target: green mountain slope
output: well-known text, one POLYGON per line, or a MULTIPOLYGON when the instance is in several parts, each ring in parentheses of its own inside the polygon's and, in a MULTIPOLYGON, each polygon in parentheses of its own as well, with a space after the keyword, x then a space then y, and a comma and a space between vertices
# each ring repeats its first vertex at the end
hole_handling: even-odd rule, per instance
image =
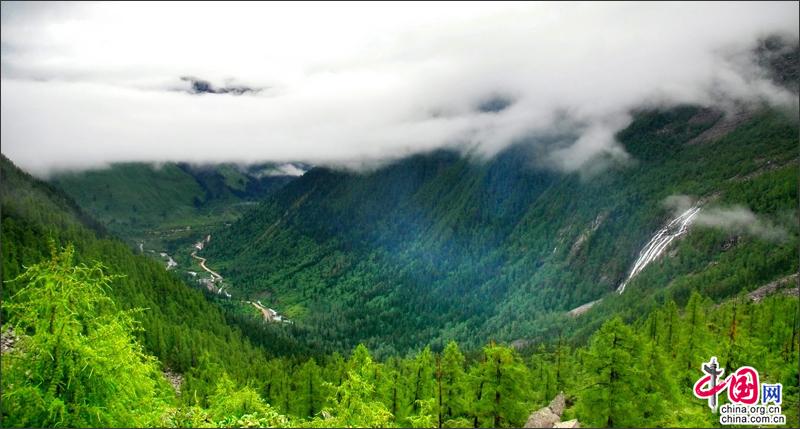
MULTIPOLYGON (((617 137, 636 161, 594 175, 566 174, 530 167, 538 161, 532 145, 522 143, 485 162, 447 152, 413 156, 373 172, 361 174, 316 168, 289 184, 229 228, 221 229, 203 255, 237 288, 298 319, 330 344, 349 347, 362 340, 380 353, 398 351, 430 342, 441 344, 452 337, 473 346, 489 338, 506 341, 554 335, 553 330, 579 329, 565 311, 609 294, 609 299, 591 313, 608 314, 611 307, 632 317, 664 298, 665 288, 682 303, 693 288, 719 299, 797 270, 797 224, 790 215, 797 205, 797 122, 779 111, 763 110, 742 115, 732 128, 718 112, 689 106, 663 111, 644 111, 617 137), (697 226, 673 246, 677 251, 651 265, 631 283, 621 297, 610 296, 625 277, 643 245, 674 215, 663 201, 674 194, 703 198, 708 209, 725 210, 742 205, 764 222, 781 226, 782 238, 772 241, 739 230, 697 226), (737 243, 723 252, 724 244, 733 239, 737 243)), ((591 324, 594 316, 585 316, 578 325, 591 324)))
MULTIPOLYGON (((311 350, 266 330, 261 343, 293 350, 297 357, 268 359, 265 351, 250 345, 203 296, 180 283, 154 261, 132 253, 126 245, 86 227, 88 219, 64 194, 16 169, 6 158, 0 158, 3 261, 3 321, 17 327, 18 340, 6 351, 8 331, 3 330, 1 418, 5 427, 97 426, 214 427, 431 427, 521 427, 530 412, 547 404, 560 390, 568 393, 562 420, 577 418, 586 425, 717 427, 716 416, 690 394, 696 368, 713 353, 726 368, 755 363, 763 381, 784 383, 784 412, 789 426, 797 425, 798 300, 790 287, 779 288, 757 303, 743 295, 716 305, 694 292, 681 312, 671 299, 627 324, 614 317, 593 333, 588 345, 573 347, 561 341, 546 341, 518 352, 507 346, 494 344, 462 350, 453 342, 444 347, 428 347, 403 357, 374 360, 365 346, 356 347, 346 359, 337 353, 311 358, 311 350), (163 364, 184 374, 180 394, 174 394, 158 371, 163 364), (75 253, 57 251, 51 261, 46 255, 48 238, 59 244, 74 243, 75 253), (154 361, 139 350, 140 345, 160 359, 154 361), (619 375, 607 384, 608 367, 619 375), (6 283, 26 267, 24 276, 6 283), (107 278, 98 269, 119 277, 107 278), (137 307, 144 311, 120 312, 137 307), (127 319, 136 316, 139 326, 127 319), (97 268, 94 259, 106 266, 97 268)), ((267 329, 253 324, 247 329, 267 329)))
POLYGON ((62 172, 51 177, 49 181, 70 195, 87 212, 104 224, 113 233, 137 244, 143 242, 147 248, 163 248, 163 241, 174 238, 176 228, 201 227, 234 220, 252 203, 275 191, 293 179, 280 170, 280 165, 262 164, 243 167, 230 164, 203 165, 199 166, 182 163, 166 163, 159 165, 140 163, 118 163, 107 168, 75 172, 62 172))
MULTIPOLYGON (((15 294, 26 284, 10 281, 22 273, 25 268, 50 259, 51 249, 74 245, 74 263, 91 265, 99 260, 107 274, 116 276, 110 284, 111 297, 121 309, 144 309, 134 314, 142 329, 133 333, 147 352, 157 357, 162 365, 186 376, 185 390, 196 391, 200 399, 211 393, 207 380, 218 376, 222 370, 241 383, 256 377, 265 377, 264 364, 270 355, 291 353, 308 354, 306 347, 296 343, 286 328, 255 324, 249 327, 245 336, 239 328, 228 324, 230 317, 206 299, 200 291, 191 288, 165 269, 162 264, 140 255, 135 255, 128 245, 104 232, 101 226, 82 212, 71 199, 48 183, 40 181, 23 172, 3 156, 0 160, 0 208, 2 215, 2 298, 5 303, 15 303, 15 294)), ((4 311, 2 320, 8 320, 4 311)))
POLYGON ((591 426, 717 426, 717 416, 690 393, 701 363, 716 355, 726 368, 755 365, 763 382, 784 384, 784 412, 789 426, 797 426, 798 299, 792 272, 797 272, 797 158, 792 144, 798 126, 777 112, 763 111, 715 141, 687 143, 715 125, 687 126, 709 113, 689 107, 678 111, 644 113, 619 137, 640 163, 616 166, 599 176, 583 177, 529 168, 535 156, 522 144, 485 163, 445 151, 415 156, 366 175, 318 169, 291 183, 231 227, 220 230, 202 254, 236 286, 299 318, 293 326, 265 324, 225 312, 158 264, 111 236, 59 190, 22 172, 5 158, 0 159, 2 230, 3 319, 25 329, 13 351, 3 351, 2 421, 8 426, 95 426, 238 427, 441 426, 518 427, 562 390, 568 398, 561 420, 574 419, 591 426), (702 196, 708 211, 745 207, 757 215, 760 227, 723 229, 698 225, 630 283, 622 296, 613 292, 650 236, 674 216, 662 203, 666 197, 683 194, 702 196), (48 266, 51 239, 57 247, 74 244, 76 264, 101 261, 107 274, 123 276, 107 280, 66 260, 48 266), (47 332, 48 306, 75 309, 64 341, 47 332), (31 280, 65 275, 80 294, 51 295, 53 285, 31 280), (168 368, 183 374, 182 394, 174 396, 158 370, 168 368), (775 279, 783 286, 757 302, 743 293, 775 279), (567 316, 565 310, 599 296, 604 300, 578 319, 567 316), (359 339, 371 344, 376 360, 363 345, 347 356, 320 353, 328 346, 344 350, 359 339), (110 303, 85 287, 97 279, 110 282, 110 303), (117 314, 115 309, 132 309, 140 330, 117 314), (28 353, 35 347, 60 351, 58 365, 44 353, 28 353), (101 358, 110 354, 120 361, 111 367, 101 358), (462 339, 463 353, 455 343, 444 344, 449 337, 462 339), (158 362, 139 355, 137 343, 158 362), (4 282, 36 266, 17 282, 4 282), (491 339, 514 342, 520 351, 491 339), (52 368, 69 370, 59 379, 52 368), (609 367, 617 376, 608 382, 609 367))

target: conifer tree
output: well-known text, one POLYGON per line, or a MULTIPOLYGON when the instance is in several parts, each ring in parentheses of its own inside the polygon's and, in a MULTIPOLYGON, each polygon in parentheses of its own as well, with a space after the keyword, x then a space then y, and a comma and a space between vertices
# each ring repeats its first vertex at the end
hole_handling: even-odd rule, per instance
POLYGON ((131 334, 137 327, 130 311, 120 311, 107 294, 112 280, 99 264, 73 266, 73 247, 57 252, 53 244, 51 259, 30 267, 15 280, 18 292, 3 302, 3 307, 20 339, 13 352, 2 359, 2 377, 3 389, 2 412, 4 426, 50 427, 55 426, 83 427, 92 426, 146 426, 154 423, 170 392, 155 359, 145 354, 131 334))
POLYGON ((680 317, 676 303, 672 300, 668 300, 663 309, 663 320, 660 337, 662 340, 659 342, 665 351, 666 351, 673 357, 675 357, 679 335, 679 329, 680 317))
POLYGON ((641 355, 640 340, 629 327, 624 324, 618 316, 605 323, 592 337, 591 344, 584 356, 584 386, 579 394, 578 409, 579 419, 588 426, 601 427, 634 427, 644 424, 642 407, 637 402, 642 386, 642 374, 640 360, 641 355))
POLYGON ((481 426, 495 427, 518 426, 522 424, 529 410, 528 395, 528 390, 524 383, 519 382, 528 378, 527 369, 510 348, 493 344, 483 348, 485 359, 479 366, 476 375, 479 380, 480 391, 476 406, 476 417, 481 426))
POLYGON ((393 417, 384 404, 379 401, 374 400, 375 394, 375 387, 369 379, 372 372, 374 363, 364 344, 357 346, 347 364, 347 373, 344 381, 337 389, 337 394, 331 410, 332 414, 329 418, 315 419, 324 425, 330 427, 386 427, 393 417))
POLYGON ((435 371, 434 364, 434 359, 429 347, 425 347, 415 358, 413 362, 412 385, 413 393, 411 405, 413 414, 419 413, 421 406, 421 401, 425 401, 435 396, 435 384, 434 375, 435 371))
POLYGON ((648 425, 657 426, 672 426, 668 419, 670 408, 677 401, 677 387, 673 377, 669 376, 668 367, 659 347, 651 341, 645 341, 641 362, 636 364, 641 366, 642 372, 641 386, 642 390, 639 394, 639 401, 644 412, 643 419, 648 425))
POLYGON ((294 396, 294 414, 301 417, 312 417, 318 413, 324 407, 328 389, 323 385, 322 373, 321 369, 313 358, 311 358, 302 364, 296 375, 297 382, 296 389, 294 396))
POLYGON ((681 325, 681 336, 678 354, 683 367, 681 372, 683 375, 682 380, 686 383, 692 382, 694 376, 692 370, 699 367, 703 360, 707 358, 705 349, 709 341, 709 332, 706 323, 706 306, 702 296, 695 291, 693 291, 684 311, 684 315, 681 325))
POLYGON ((401 374, 401 360, 395 357, 391 357, 383 364, 382 373, 382 382, 376 386, 378 390, 380 399, 394 417, 396 422, 400 422, 406 417, 404 404, 406 400, 404 387, 405 381, 401 374))
POLYGON ((445 348, 441 359, 439 373, 438 407, 439 421, 440 424, 459 416, 464 412, 465 400, 465 358, 454 341, 451 341, 445 348))

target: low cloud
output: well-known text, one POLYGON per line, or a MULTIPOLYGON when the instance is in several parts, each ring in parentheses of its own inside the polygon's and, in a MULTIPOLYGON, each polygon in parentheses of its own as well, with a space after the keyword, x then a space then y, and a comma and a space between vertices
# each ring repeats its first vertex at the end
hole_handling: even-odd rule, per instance
POLYGON ((364 165, 439 148, 467 148, 488 158, 514 142, 529 141, 541 152, 541 166, 562 171, 589 171, 629 157, 613 136, 630 122, 629 111, 642 106, 668 106, 676 104, 724 105, 732 100, 795 106, 798 98, 759 67, 751 54, 765 36, 776 33, 795 44, 798 37, 798 3, 576 3, 530 4, 338 5, 234 4, 136 4, 88 3, 49 5, 3 2, 2 7, 2 116, 0 127, 4 153, 23 167, 41 174, 56 168, 84 168, 119 161, 251 162, 305 162, 330 165, 364 165), (182 91, 175 91, 177 76, 187 76, 182 91), (571 137, 556 141, 535 137, 559 134, 571 137))
POLYGON ((750 209, 740 206, 735 206, 728 208, 713 208, 701 210, 694 222, 700 225, 714 227, 736 232, 749 234, 766 240, 775 241, 784 241, 788 238, 788 234, 787 230, 757 216, 750 209))
MULTIPOLYGON (((709 207, 702 207, 698 214, 693 218, 693 224, 722 229, 733 233, 750 235, 769 241, 782 242, 788 239, 789 235, 788 230, 752 212, 749 208, 738 205, 726 207, 713 206, 709 207)), ((667 198, 664 203, 667 207, 672 208, 677 215, 696 205, 697 201, 691 197, 684 195, 674 195, 667 198)))
POLYGON ((302 167, 292 163, 286 163, 275 166, 275 167, 267 171, 262 175, 269 176, 295 176, 295 177, 303 175, 307 170, 302 167))

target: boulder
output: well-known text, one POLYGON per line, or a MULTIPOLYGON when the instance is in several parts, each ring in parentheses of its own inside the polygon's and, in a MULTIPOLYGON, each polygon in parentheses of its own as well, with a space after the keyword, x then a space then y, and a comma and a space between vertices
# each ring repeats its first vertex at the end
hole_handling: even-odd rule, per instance
POLYGON ((13 350, 14 346, 18 339, 14 333, 11 327, 9 327, 4 331, 0 328, 1 333, 0 336, 0 353, 4 353, 9 352, 13 350))
POLYGON ((575 419, 564 422, 560 420, 566 406, 564 393, 560 392, 550 403, 547 407, 543 407, 530 415, 524 427, 527 428, 576 428, 580 427, 579 422, 575 419))
POLYGON ((565 400, 564 393, 560 392, 550 403, 548 407, 555 414, 560 418, 563 414, 565 407, 565 400))
POLYGON ((175 372, 168 368, 165 368, 163 371, 164 376, 169 381, 178 396, 181 392, 181 385, 183 384, 184 378, 181 374, 175 372))
POLYGON ((556 423, 560 422, 560 417, 554 413, 552 411, 549 407, 545 407, 530 415, 529 418, 524 427, 527 428, 552 428, 556 423))

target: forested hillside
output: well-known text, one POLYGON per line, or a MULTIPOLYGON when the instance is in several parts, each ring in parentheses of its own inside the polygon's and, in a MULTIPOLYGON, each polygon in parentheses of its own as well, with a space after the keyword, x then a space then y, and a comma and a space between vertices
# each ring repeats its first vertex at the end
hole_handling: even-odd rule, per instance
POLYGON ((562 173, 541 165, 536 141, 522 142, 491 159, 444 151, 413 156, 365 174, 317 167, 291 183, 228 228, 220 229, 203 255, 231 282, 233 289, 287 312, 322 341, 345 350, 362 341, 382 357, 431 343, 441 347, 452 338, 476 348, 489 339, 526 342, 579 330, 590 333, 608 315, 618 313, 630 321, 672 296, 683 306, 694 289, 717 302, 798 270, 798 226, 795 214, 798 198, 798 122, 785 112, 761 108, 727 116, 713 109, 685 106, 666 110, 642 110, 617 137, 631 157, 629 162, 608 161, 605 170, 562 173), (613 293, 625 278, 645 243, 676 214, 668 202, 681 198, 697 200, 706 214, 744 213, 752 222, 709 221, 692 226, 687 236, 674 243, 669 252, 632 280, 621 296, 613 293), (577 320, 566 315, 568 310, 603 297, 603 302, 577 320))
MULTIPOLYGON (((147 354, 132 334, 138 330, 133 317, 143 310, 122 311, 106 292, 115 279, 106 275, 99 264, 73 266, 73 249, 69 247, 30 267, 11 283, 21 287, 11 300, 4 300, 3 308, 16 334, 16 343, 2 354, 3 386, 2 416, 4 426, 304 427, 521 427, 530 412, 557 395, 563 402, 554 421, 578 418, 585 425, 601 427, 667 426, 704 427, 717 426, 715 416, 691 396, 692 366, 714 352, 727 368, 757 360, 762 382, 781 382, 786 388, 782 403, 788 426, 796 425, 798 400, 797 288, 783 289, 756 304, 745 296, 715 306, 695 292, 682 312, 672 300, 629 326, 616 317, 603 324, 585 347, 573 348, 560 341, 520 354, 509 347, 492 343, 475 352, 463 353, 454 341, 441 350, 424 349, 412 356, 376 361, 362 344, 346 359, 336 353, 317 360, 313 358, 258 361, 263 373, 250 381, 236 383, 207 354, 188 372, 187 380, 172 391, 158 370, 159 362, 147 354)), ((530 416, 528 424, 536 423, 538 412, 530 416)))
POLYGON ((236 219, 248 206, 279 189, 309 166, 302 164, 257 164, 246 166, 231 164, 197 165, 185 163, 148 164, 144 163, 117 163, 107 167, 82 171, 67 171, 54 174, 48 180, 71 196, 85 211, 104 224, 110 231, 132 243, 143 242, 147 248, 162 248, 164 241, 181 236, 175 232, 189 227, 200 228, 219 225, 236 219))
POLYGON ((485 163, 449 152, 415 156, 368 174, 315 169, 294 181, 229 228, 219 229, 203 254, 240 289, 298 317, 295 324, 267 324, 237 312, 230 302, 201 292, 111 235, 58 189, 33 178, 2 158, 3 382, 3 426, 146 426, 189 427, 299 426, 516 427, 563 391, 566 403, 560 420, 575 419, 588 426, 718 426, 718 419, 691 392, 701 364, 714 354, 725 367, 756 365, 764 382, 784 384, 783 411, 789 425, 798 425, 798 308, 797 269, 797 189, 796 124, 777 111, 757 111, 733 130, 708 141, 690 141, 716 125, 682 126, 714 115, 689 107, 667 112, 645 112, 619 137, 639 163, 613 166, 601 175, 570 175, 529 167, 534 155, 522 144, 485 163), (698 196, 707 216, 629 284, 621 295, 614 292, 644 243, 675 214, 663 201, 683 194, 698 196), (733 210, 750 222, 708 224, 709 214, 731 214, 733 210), (600 296, 603 301, 576 318, 565 311, 600 296))
POLYGON ((468 4, 205 2, 1 2, 0 13, 0 427, 346 428, 800 427, 800 2, 477 2, 468 4))
POLYGON ((3 335, 14 339, 11 350, 3 350, 3 421, 8 426, 254 426, 323 426, 516 427, 563 390, 567 401, 561 420, 575 419, 590 426, 718 426, 717 417, 690 393, 701 363, 716 355, 723 366, 757 365, 763 381, 785 385, 783 410, 791 426, 797 422, 799 345, 796 276, 798 256, 796 123, 777 110, 752 112, 732 130, 716 132, 721 115, 695 107, 672 110, 643 112, 618 137, 638 162, 612 166, 599 174, 567 174, 537 167, 531 145, 520 144, 488 161, 449 152, 418 155, 366 174, 317 168, 287 185, 228 228, 219 228, 203 254, 238 292, 233 301, 206 295, 112 236, 62 192, 2 160, 3 335), (617 294, 641 247, 676 213, 667 202, 688 194, 697 198, 707 216, 751 213, 742 223, 698 223, 617 294), (250 295, 292 316, 295 324, 267 324, 243 313, 234 300, 250 295), (566 311, 600 297, 602 301, 578 317, 566 311), (114 367, 98 357, 114 356, 114 367))
MULTIPOLYGON (((113 276, 107 291, 119 308, 127 310, 143 309, 132 314, 141 329, 131 333, 148 353, 158 358, 161 366, 186 375, 187 385, 192 386, 196 379, 215 377, 224 370, 235 380, 244 382, 263 373, 265 360, 271 355, 308 354, 310 349, 296 342, 285 329, 278 330, 262 325, 249 330, 248 335, 259 344, 269 344, 268 349, 256 346, 238 328, 229 325, 223 312, 207 300, 200 291, 189 287, 158 263, 148 258, 134 254, 130 246, 108 235, 98 223, 83 213, 70 198, 46 183, 38 180, 17 168, 4 155, 0 161, 2 185, 2 258, 3 303, 16 304, 18 292, 26 286, 26 281, 11 281, 30 267, 61 253, 61 247, 72 246, 75 252, 68 264, 102 264, 104 273, 113 276), (210 370, 201 366, 203 362, 218 366, 210 370)), ((4 324, 10 319, 5 305, 2 313, 4 324)), ((200 387, 197 394, 204 395, 205 387, 200 387)))

